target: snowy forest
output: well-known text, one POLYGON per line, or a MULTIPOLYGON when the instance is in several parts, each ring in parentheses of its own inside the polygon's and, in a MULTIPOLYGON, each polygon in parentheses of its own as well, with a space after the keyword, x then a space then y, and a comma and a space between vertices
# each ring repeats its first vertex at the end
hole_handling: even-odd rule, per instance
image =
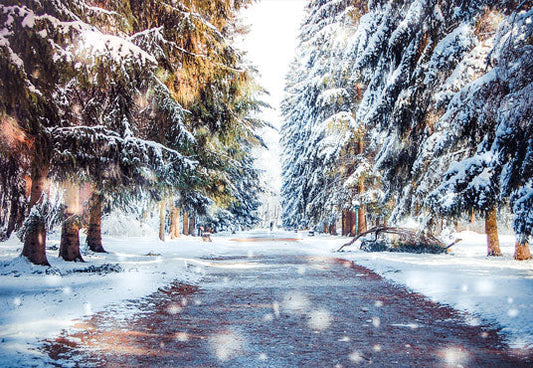
POLYGON ((501 255, 498 243, 498 226, 509 213, 516 238, 515 260, 531 259, 528 243, 533 227, 533 11, 529 1, 381 0, 312 0, 307 5, 305 18, 300 28, 299 43, 287 80, 282 108, 283 185, 282 190, 283 224, 291 228, 314 228, 334 234, 354 235, 378 224, 399 225, 414 221, 423 230, 438 233, 461 222, 484 221, 489 256, 501 255))
POLYGON ((533 367, 533 262, 530 249, 533 227, 533 2, 527 0, 0 0, 0 367, 434 367, 533 367))
POLYGON ((94 252, 104 252, 101 233, 101 217, 112 210, 121 209, 141 218, 155 209, 160 212, 162 241, 167 229, 172 237, 195 232, 195 224, 200 218, 205 228, 252 227, 257 221, 258 195, 261 191, 257 171, 253 166, 252 147, 264 144, 255 131, 266 124, 255 116, 263 104, 260 99, 264 91, 254 81, 254 70, 244 64, 242 53, 234 47, 234 37, 243 31, 235 14, 250 1, 219 0, 215 1, 169 1, 5 0, 0 5, 0 173, 0 239, 7 239, 15 232, 24 242, 23 255, 35 264, 48 264, 45 251, 47 231, 61 225, 60 257, 68 261, 81 261, 79 231, 86 229, 88 247, 94 252))
MULTIPOLYGON (((253 148, 265 144, 257 132, 270 124, 258 118, 264 92, 256 81, 256 73, 235 45, 235 37, 246 31, 237 14, 252 1, 106 1, 74 0, 68 1, 6 0, 0 7, 0 125, 0 240, 16 234, 25 242, 22 254, 35 264, 46 264, 46 231, 61 226, 60 256, 67 261, 81 260, 79 230, 86 230, 89 249, 103 253, 101 217, 117 209, 141 219, 158 211, 161 239, 195 232, 198 224, 211 229, 250 228, 259 223, 260 172, 254 166, 253 148)), ((377 224, 400 225, 410 221, 423 230, 438 233, 461 222, 484 221, 489 255, 499 256, 498 225, 509 216, 516 236, 516 260, 530 259, 529 242, 533 225, 532 55, 533 13, 528 1, 389 1, 311 0, 307 5, 295 57, 288 73, 282 109, 283 184, 282 191, 283 227, 293 229, 315 228, 330 234, 356 235, 377 224)))

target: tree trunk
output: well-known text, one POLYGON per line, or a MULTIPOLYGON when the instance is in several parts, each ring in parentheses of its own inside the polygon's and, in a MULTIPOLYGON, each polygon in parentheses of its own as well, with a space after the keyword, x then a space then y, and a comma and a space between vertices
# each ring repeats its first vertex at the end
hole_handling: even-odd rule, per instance
POLYGON ((367 231, 366 213, 364 205, 358 208, 358 234, 360 234, 367 231))
POLYGON ((499 243, 497 228, 497 210, 495 206, 488 211, 487 211, 485 219, 485 229, 487 236, 488 256, 500 256, 502 255, 500 250, 499 243))
POLYGON ((352 226, 352 220, 351 211, 346 211, 346 236, 351 236, 352 226))
POLYGON ((469 222, 471 223, 475 223, 476 219, 475 217, 475 213, 474 209, 471 209, 470 219, 469 222))
POLYGON ((171 215, 170 221, 171 219, 170 226, 170 238, 173 239, 178 238, 180 234, 179 227, 180 209, 173 206, 171 211, 171 215))
MULTIPOLYGON (((358 209, 358 233, 356 234, 360 234, 367 231, 366 214, 365 206, 362 203, 358 209)), ((361 196, 364 192, 364 180, 362 177, 359 181, 358 186, 358 192, 361 196)))
MULTIPOLYGON (((46 255, 46 227, 45 220, 40 213, 36 213, 31 219, 31 223, 25 237, 22 255, 28 259, 31 263, 39 265, 49 265, 46 255)), ((47 186, 48 167, 35 159, 32 163, 31 178, 31 186, 30 199, 28 207, 31 211, 35 205, 41 204, 43 200, 42 196, 47 186)))
POLYGON ((417 202, 415 203, 414 214, 416 217, 420 215, 421 207, 419 202, 417 202))
POLYGON ((80 217, 79 189, 78 185, 70 181, 65 183, 64 200, 65 205, 64 216, 62 225, 60 246, 59 251, 59 256, 66 261, 84 261, 80 252, 80 241, 79 237, 80 223, 80 217))
POLYGON ((532 258, 530 251, 528 237, 529 239, 529 236, 521 234, 517 236, 517 239, 515 243, 515 250, 514 259, 517 260, 527 260, 532 258))
POLYGON ((159 211, 160 209, 159 215, 160 219, 159 228, 159 238, 161 241, 165 241, 165 201, 163 200, 160 201, 160 206, 159 211))
POLYGON ((183 214, 183 234, 185 235, 189 235, 189 225, 188 214, 189 213, 185 212, 183 214))
POLYGON ((193 236, 195 236, 195 216, 193 215, 189 217, 189 234, 193 236))
POLYGON ((7 240, 13 232, 21 228, 24 221, 24 215, 19 198, 23 194, 14 188, 11 198, 11 204, 9 214, 7 229, 5 235, 7 240))
POLYGON ((336 224, 337 223, 333 223, 330 227, 330 234, 333 235, 337 235, 336 224))
POLYGON ((350 220, 350 236, 356 236, 357 234, 357 230, 356 215, 355 211, 351 211, 349 212, 350 220))
POLYGON ((89 200, 89 222, 87 232, 87 237, 86 241, 87 245, 91 251, 99 253, 107 253, 103 246, 102 242, 101 227, 102 212, 103 196, 100 191, 94 189, 89 200))
POLYGON ((344 211, 342 212, 342 216, 341 227, 342 225, 341 231, 341 235, 343 236, 347 235, 346 228, 347 230, 346 217, 346 211, 344 211))

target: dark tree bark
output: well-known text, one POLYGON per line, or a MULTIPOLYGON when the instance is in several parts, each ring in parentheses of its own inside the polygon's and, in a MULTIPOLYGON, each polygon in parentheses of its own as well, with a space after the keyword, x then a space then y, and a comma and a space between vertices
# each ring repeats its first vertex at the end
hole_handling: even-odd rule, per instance
POLYGON ((349 211, 350 221, 350 236, 356 236, 357 232, 356 214, 355 211, 349 211))
POLYGON ((334 223, 330 226, 329 230, 331 235, 337 235, 336 223, 334 223))
POLYGON ((24 211, 19 200, 21 193, 15 190, 14 190, 11 197, 11 202, 9 214, 9 218, 7 227, 5 235, 6 235, 6 239, 9 238, 12 233, 21 227, 24 221, 24 211))
POLYGON ((193 236, 195 236, 195 216, 193 215, 189 217, 189 234, 193 236))
POLYGON ((62 226, 60 247, 59 250, 59 256, 66 261, 84 261, 81 255, 80 248, 79 230, 80 230, 80 216, 81 209, 79 201, 79 188, 74 182, 67 182, 65 185, 64 199, 66 207, 62 226))
POLYGON ((501 251, 499 246, 499 242, 497 228, 497 210, 495 206, 488 211, 487 211, 485 219, 485 229, 487 237, 488 256, 502 256, 501 251))
POLYGON ((89 202, 89 221, 87 233, 87 239, 86 241, 88 246, 91 251, 99 253, 107 253, 103 246, 102 242, 101 227, 102 212, 103 196, 100 191, 94 190, 91 195, 89 202))
MULTIPOLYGON (((31 217, 31 223, 25 237, 22 255, 28 259, 31 263, 39 265, 49 265, 46 255, 46 227, 45 220, 39 213, 31 217)), ((40 160, 34 159, 31 171, 31 188, 30 199, 28 208, 31 210, 34 206, 42 203, 43 199, 43 192, 45 192, 47 185, 48 165, 43 164, 40 160)))
POLYGON ((353 221, 352 215, 352 211, 346 211, 345 218, 346 216, 346 234, 347 236, 351 236, 352 230, 352 219, 353 221))

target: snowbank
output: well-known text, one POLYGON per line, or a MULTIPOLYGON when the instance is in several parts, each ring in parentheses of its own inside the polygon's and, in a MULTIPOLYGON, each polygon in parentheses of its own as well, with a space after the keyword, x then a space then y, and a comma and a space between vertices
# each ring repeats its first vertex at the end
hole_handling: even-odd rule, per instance
POLYGON ((71 326, 79 319, 97 312, 111 305, 121 315, 125 317, 136 311, 127 301, 145 296, 175 280, 183 282, 196 283, 202 275, 202 268, 186 255, 199 254, 199 238, 185 238, 173 241, 161 242, 155 238, 120 238, 104 237, 104 245, 110 254, 97 254, 90 252, 83 254, 86 263, 75 263, 65 262, 58 258, 57 248, 60 243, 56 235, 47 241, 47 257, 53 268, 31 265, 26 259, 19 256, 23 245, 19 241, 12 239, 5 243, 0 243, 0 332, 0 366, 20 367, 46 360, 35 348, 39 340, 52 338, 64 328, 71 326), (40 357, 33 362, 32 357, 40 357))

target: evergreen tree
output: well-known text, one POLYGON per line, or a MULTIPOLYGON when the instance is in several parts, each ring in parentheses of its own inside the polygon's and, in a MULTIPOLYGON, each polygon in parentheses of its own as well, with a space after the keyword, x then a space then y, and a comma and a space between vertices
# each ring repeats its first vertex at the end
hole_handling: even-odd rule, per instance
MULTIPOLYGON (((97 199, 101 200, 104 187, 116 191, 118 186, 132 190, 158 183, 173 185, 195 165, 175 149, 153 140, 145 139, 141 127, 153 120, 154 116, 145 113, 142 97, 147 94, 157 96, 151 99, 153 115, 160 112, 174 123, 169 134, 187 135, 177 120, 182 119, 182 108, 178 117, 175 107, 163 102, 169 93, 158 79, 155 71, 156 59, 125 38, 121 28, 107 28, 117 34, 102 34, 97 27, 80 21, 77 11, 91 22, 92 16, 82 12, 86 9, 83 2, 68 3, 72 7, 47 1, 44 7, 38 2, 32 3, 33 9, 18 5, 2 8, 7 31, 3 35, 3 49, 2 68, 6 83, 3 91, 3 115, 13 118, 28 139, 32 139, 31 166, 32 193, 29 204, 32 209, 25 227, 26 233, 23 254, 36 264, 47 264, 45 252, 44 207, 33 205, 42 202, 43 187, 49 174, 57 180, 91 180, 95 185, 97 199), (28 37, 34 44, 22 43, 17 37, 28 37), (32 50, 42 50, 42 56, 37 57, 32 50)), ((69 209, 78 206, 68 202, 63 230, 71 235, 63 237, 60 254, 68 260, 82 260, 79 253, 78 222, 69 209)), ((106 15, 114 13, 99 9, 97 13, 106 15)), ((93 199, 94 207, 101 210, 101 204, 93 199)), ((73 188, 65 198, 75 198, 73 188)), ((89 223, 99 223, 97 219, 89 223)))
MULTIPOLYGON (((391 209, 390 220, 397 223, 408 217, 416 216, 426 228, 434 227, 436 214, 455 217, 474 211, 486 214, 490 254, 499 254, 496 227, 496 209, 510 199, 516 216, 517 233, 526 233, 529 179, 529 142, 528 105, 529 82, 527 68, 530 6, 522 2, 446 1, 411 0, 402 2, 388 1, 359 2, 311 1, 301 30, 300 45, 288 78, 283 110, 284 182, 283 186, 284 222, 286 226, 308 226, 318 222, 332 206, 332 199, 349 204, 350 200, 367 197, 374 210, 384 214, 391 209), (341 91, 348 100, 345 106, 323 104, 321 98, 329 91, 341 91), (503 119, 509 111, 517 112, 511 119, 503 119), (342 40, 340 53, 333 40, 342 40), (336 180, 332 180, 324 173, 334 173, 336 180), (327 34, 325 41, 319 37, 327 34)), ((353 228, 353 213, 344 218, 344 228, 353 228)), ((527 242, 527 236, 519 236, 521 245, 527 242)))
MULTIPOLYGON (((439 123, 449 127, 459 136, 469 139, 468 143, 460 146, 448 137, 448 141, 455 143, 454 148, 461 147, 468 149, 448 169, 443 181, 430 198, 434 206, 446 209, 459 210, 470 207, 487 212, 487 217, 492 223, 496 223, 496 206, 505 203, 511 196, 513 213, 516 215, 514 225, 517 236, 515 259, 526 259, 530 257, 527 245, 531 229, 525 204, 528 203, 528 183, 533 175, 530 168, 531 126, 527 121, 531 115, 531 76, 523 72, 531 67, 530 56, 530 47, 523 41, 523 35, 532 33, 530 22, 532 14, 518 10, 501 23, 496 34, 494 45, 489 54, 489 60, 493 68, 474 81, 464 87, 454 97, 448 106, 447 111, 439 123), (476 141, 471 137, 479 137, 476 141)), ((489 237, 488 250, 489 256, 499 252, 490 241, 491 233, 487 232, 489 237)))
MULTIPOLYGON (((29 149, 19 152, 28 154, 28 172, 31 183, 31 192, 27 207, 29 212, 24 228, 25 234, 22 254, 34 264, 48 265, 45 251, 46 239, 46 197, 50 167, 52 141, 48 129, 64 125, 63 112, 67 110, 67 97, 61 84, 73 74, 68 43, 78 28, 68 21, 73 19, 72 14, 61 4, 55 2, 19 1, 8 1, 0 5, 0 23, 2 27, 0 42, 0 77, 2 81, 0 88, 0 114, 3 120, 8 119, 17 130, 30 142, 29 149)), ((79 22, 78 27, 84 27, 79 22)))
POLYGON ((374 191, 372 169, 369 159, 373 156, 365 126, 354 117, 362 97, 361 82, 352 76, 351 56, 346 54, 346 49, 350 44, 353 25, 359 18, 365 7, 362 3, 347 1, 314 1, 309 3, 306 18, 301 28, 300 43, 297 50, 297 55, 287 79, 286 97, 282 105, 284 119, 282 143, 284 147, 284 181, 282 190, 284 207, 284 226, 306 227, 319 224, 331 230, 341 212, 343 220, 343 234, 366 230, 366 215, 365 206, 373 201, 374 191), (372 191, 367 189, 372 184, 372 191), (357 222, 360 229, 355 228, 357 222), (356 222, 356 208, 358 212, 356 222))

